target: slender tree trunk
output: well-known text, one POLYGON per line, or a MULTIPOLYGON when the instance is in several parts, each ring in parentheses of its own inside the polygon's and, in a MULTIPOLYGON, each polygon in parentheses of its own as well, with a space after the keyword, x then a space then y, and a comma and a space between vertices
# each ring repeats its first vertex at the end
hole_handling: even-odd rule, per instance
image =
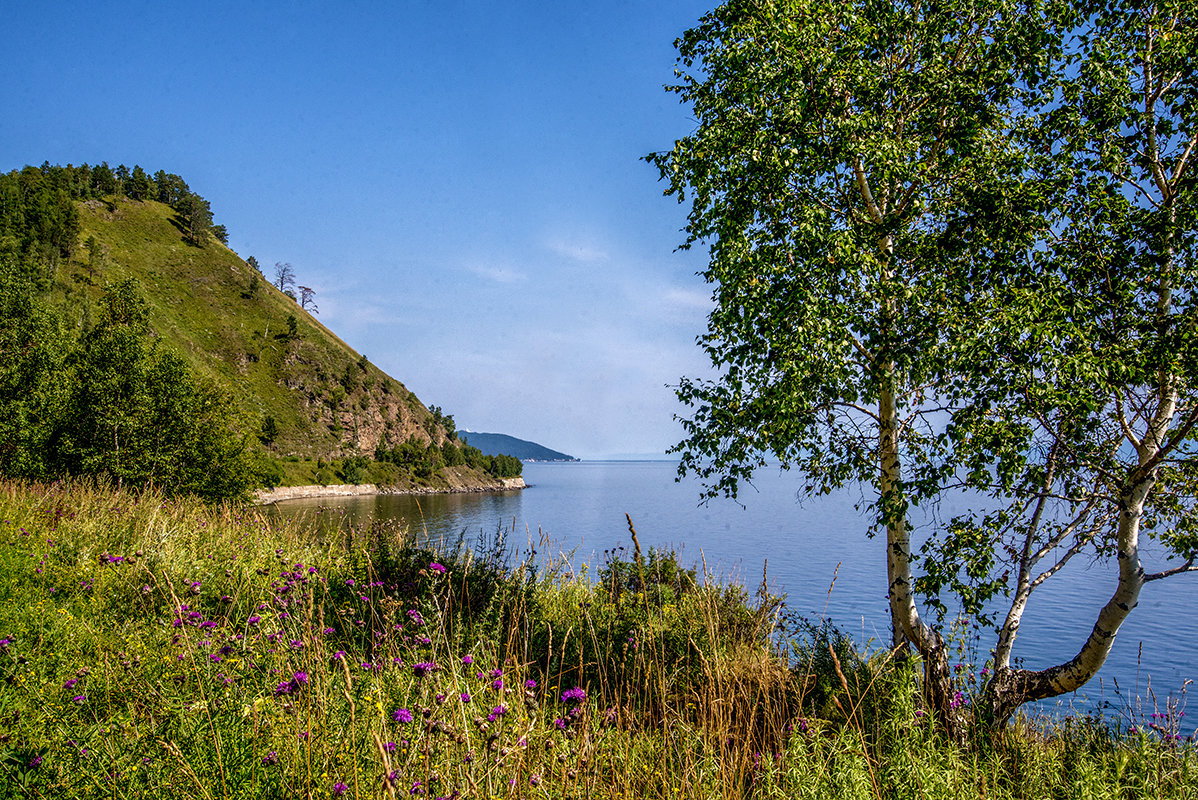
POLYGON ((993 729, 1004 727, 1018 708, 1026 703, 1057 696, 1078 689, 1092 679, 1105 662, 1120 626, 1135 607, 1144 582, 1144 572, 1138 556, 1138 536, 1145 502, 1155 482, 1155 473, 1151 472, 1121 492, 1117 536, 1118 582, 1114 593, 1101 610, 1089 636, 1076 655, 1067 662, 1042 670, 1011 669, 1007 664, 998 666, 983 695, 984 722, 993 729))
POLYGON ((912 589, 910 535, 906 517, 907 506, 901 495, 901 463, 899 451, 898 411, 893 391, 888 386, 879 393, 879 480, 880 500, 887 533, 887 558, 888 590, 892 619, 896 626, 895 640, 910 641, 922 657, 924 670, 923 690, 927 704, 931 708, 939 728, 955 743, 963 744, 967 730, 965 711, 953 685, 947 645, 938 633, 923 623, 919 614, 912 589))

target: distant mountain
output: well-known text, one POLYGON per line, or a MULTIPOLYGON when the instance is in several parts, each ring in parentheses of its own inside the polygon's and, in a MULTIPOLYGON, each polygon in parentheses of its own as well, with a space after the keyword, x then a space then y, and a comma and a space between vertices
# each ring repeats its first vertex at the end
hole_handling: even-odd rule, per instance
POLYGON ((523 460, 548 461, 580 461, 577 458, 545 447, 536 443, 501 434, 458 431, 456 435, 459 439, 489 455, 508 455, 523 460))

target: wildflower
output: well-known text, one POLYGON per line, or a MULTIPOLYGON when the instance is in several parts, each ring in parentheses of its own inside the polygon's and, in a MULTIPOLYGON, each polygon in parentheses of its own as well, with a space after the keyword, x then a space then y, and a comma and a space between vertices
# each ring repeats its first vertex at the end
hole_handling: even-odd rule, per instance
POLYGON ((388 741, 382 747, 389 753, 394 752, 397 746, 396 743, 388 741))
POLYGON ((424 793, 422 786, 422 781, 416 780, 412 785, 410 792, 411 795, 418 795, 424 793))
POLYGON ((419 662, 412 665, 413 674, 417 677, 423 677, 437 668, 434 662, 419 662))
POLYGON ((86 701, 86 695, 83 694, 72 697, 72 702, 79 704, 81 704, 86 701))
POLYGON ((540 785, 541 780, 538 774, 534 774, 530 776, 529 781, 530 785, 534 787, 540 785))
POLYGON ((469 665, 473 664, 473 659, 471 655, 467 654, 462 657, 461 662, 464 665, 469 665))
POLYGON ((79 679, 72 678, 64 682, 63 688, 68 690, 74 687, 77 683, 79 679))
POLYGON ((524 687, 527 689, 535 689, 537 685, 536 681, 532 679, 529 679, 524 682, 524 687))
POLYGON ((342 782, 336 782, 332 788, 333 795, 336 797, 340 797, 344 795, 348 789, 348 786, 342 782))
POLYGON ((580 687, 576 687, 562 692, 560 699, 562 703, 581 703, 585 701, 587 695, 585 690, 580 687))
POLYGON ((275 765, 279 763, 279 759, 276 751, 270 751, 262 760, 263 765, 275 765))
POLYGON ((410 710, 406 708, 398 708, 392 715, 393 720, 400 723, 409 723, 413 721, 413 716, 410 710))
POLYGON ((433 562, 429 564, 429 569, 440 574, 446 574, 446 567, 438 562, 433 562))
POLYGON ((7 649, 12 640, 8 638, 0 639, 0 650, 7 649))
POLYGON ((346 654, 344 650, 338 650, 332 654, 332 659, 336 660, 343 659, 346 654))
POLYGON ((487 720, 490 722, 494 722, 500 717, 507 713, 507 707, 501 704, 492 709, 491 713, 488 715, 487 720))
POLYGON ((28 769, 34 769, 40 766, 43 761, 43 757, 39 755, 34 758, 28 763, 28 769))
POLYGON ((502 678, 497 678, 491 683, 492 688, 498 691, 503 689, 504 684, 502 678))
POLYGON ((247 621, 248 625, 257 625, 261 620, 261 616, 257 615, 252 615, 254 616, 249 617, 247 621))
POLYGON ((468 692, 461 692, 460 697, 461 701, 465 703, 470 703, 471 698, 468 692))

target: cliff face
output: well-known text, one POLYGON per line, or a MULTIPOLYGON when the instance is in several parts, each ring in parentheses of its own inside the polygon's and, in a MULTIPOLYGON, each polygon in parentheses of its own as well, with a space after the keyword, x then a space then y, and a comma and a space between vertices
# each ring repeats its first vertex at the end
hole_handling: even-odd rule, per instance
POLYGON ((276 456, 312 459, 372 454, 381 441, 391 448, 413 438, 422 445, 442 444, 448 436, 438 419, 399 381, 387 375, 357 353, 292 298, 271 283, 272 268, 265 276, 210 235, 201 247, 187 241, 177 212, 162 203, 117 198, 78 202, 82 225, 76 257, 58 266, 53 295, 81 326, 89 324, 89 310, 105 285, 133 277, 149 305, 151 327, 165 344, 180 353, 195 369, 228 389, 249 433, 260 434, 264 424, 273 430, 267 446, 276 456))

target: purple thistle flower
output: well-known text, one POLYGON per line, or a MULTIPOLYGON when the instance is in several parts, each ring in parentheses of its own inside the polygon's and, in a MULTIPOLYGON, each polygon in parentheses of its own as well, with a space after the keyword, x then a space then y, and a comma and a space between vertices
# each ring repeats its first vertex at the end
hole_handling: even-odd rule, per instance
POLYGON ((413 716, 410 710, 406 708, 399 708, 392 714, 392 718, 395 722, 404 723, 411 723, 413 720, 413 716))
POLYGON ((336 797, 340 797, 344 795, 348 789, 348 786, 342 782, 336 782, 332 788, 333 795, 336 797))
POLYGON ((462 702, 469 703, 471 699, 471 697, 468 692, 463 692, 459 695, 462 702))
POLYGON ((43 757, 39 755, 34 758, 28 763, 28 768, 34 769, 40 766, 43 761, 43 757))
POLYGON ((437 668, 434 662, 419 662, 412 665, 413 674, 417 677, 423 677, 437 668))
POLYGON ((79 679, 73 678, 65 681, 63 685, 63 689, 70 689, 74 687, 77 683, 79 679))
POLYGON ((433 562, 429 564, 429 569, 440 574, 446 574, 446 567, 438 562, 433 562))
POLYGON ((397 747, 396 743, 388 741, 382 746, 388 753, 393 752, 397 747))
POLYGON ((464 665, 469 665, 473 664, 473 659, 471 655, 467 654, 462 657, 461 662, 464 665))
POLYGON ((492 688, 498 691, 503 689, 504 684, 502 678, 497 678, 491 683, 492 688))
POLYGON ((529 679, 524 682, 524 687, 527 689, 535 689, 537 685, 536 681, 532 679, 529 679))
POLYGON ((587 695, 585 690, 580 687, 575 687, 561 693, 561 702, 566 703, 581 703, 585 701, 587 695))
POLYGON ((262 763, 265 765, 274 765, 279 763, 279 759, 276 751, 270 751, 264 758, 263 756, 262 763))
POLYGON ((86 701, 86 695, 81 694, 71 698, 73 703, 74 702, 78 704, 81 704, 86 701))

